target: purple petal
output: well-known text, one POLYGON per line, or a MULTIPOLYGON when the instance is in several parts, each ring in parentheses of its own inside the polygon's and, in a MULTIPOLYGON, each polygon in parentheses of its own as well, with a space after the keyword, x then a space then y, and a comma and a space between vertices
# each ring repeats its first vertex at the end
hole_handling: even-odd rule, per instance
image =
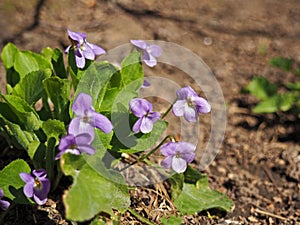
POLYGON ((75 57, 76 56, 80 58, 84 57, 83 56, 83 53, 81 49, 80 48, 80 44, 79 46, 78 44, 77 49, 74 50, 75 57))
POLYGON ((75 58, 77 67, 82 69, 83 67, 84 69, 85 63, 85 58, 83 56, 79 57, 80 56, 75 55, 75 58))
POLYGON ((22 172, 19 174, 19 175, 22 180, 27 183, 31 183, 29 182, 33 183, 34 181, 34 179, 31 174, 26 173, 22 172))
POLYGON ((93 51, 95 55, 101 55, 106 53, 106 51, 100 47, 94 44, 88 43, 86 44, 90 46, 90 47, 93 51))
POLYGON ((145 61, 149 61, 151 56, 148 51, 145 50, 143 53, 142 59, 145 61))
POLYGON ((23 191, 25 195, 25 196, 30 197, 32 197, 34 193, 34 181, 32 182, 26 183, 24 187, 23 186, 23 191))
POLYGON ((107 134, 111 132, 113 128, 113 126, 111 122, 108 118, 103 115, 96 112, 94 112, 94 122, 95 127, 96 127, 101 130, 105 133, 107 134))
POLYGON ((141 98, 133 98, 135 99, 131 99, 129 104, 130 106, 130 108, 134 115, 138 117, 141 117, 145 115, 149 112, 152 111, 152 104, 146 100, 141 98))
POLYGON ((73 40, 78 41, 76 42, 82 43, 85 38, 86 40, 86 35, 85 33, 77 32, 73 32, 69 30, 66 32, 68 32, 68 36, 73 40))
POLYGON ((174 115, 179 117, 184 115, 186 104, 187 106, 187 101, 185 100, 177 100, 174 104, 172 108, 172 111, 174 115))
POLYGON ((148 45, 145 41, 141 40, 130 40, 131 43, 135 46, 141 49, 145 50, 146 49, 148 45))
POLYGON ((189 97, 194 96, 198 96, 196 92, 189 86, 182 88, 178 90, 176 94, 177 94, 177 98, 181 100, 186 100, 188 97, 189 95, 189 97))
POLYGON ((93 146, 89 145, 84 144, 86 145, 80 145, 79 148, 80 152, 84 152, 90 155, 94 155, 96 150, 93 146))
POLYGON ((32 173, 34 175, 39 179, 44 178, 48 175, 47 174, 46 170, 42 169, 38 169, 40 170, 33 170, 32 173))
POLYGON ((203 98, 199 97, 192 97, 191 99, 196 106, 197 112, 204 114, 209 113, 211 111, 211 107, 207 100, 203 98))
POLYGON ((0 198, 1 200, 4 196, 4 193, 2 189, 0 187, 0 198))
POLYGON ((187 167, 187 163, 184 159, 177 157, 173 157, 172 164, 172 168, 175 172, 179 173, 183 173, 186 169, 187 167))
POLYGON ((38 205, 44 205, 47 201, 47 194, 49 193, 47 193, 42 190, 38 190, 37 192, 36 190, 33 196, 35 201, 38 205))
POLYGON ((84 43, 84 47, 85 49, 83 51, 83 55, 86 59, 93 60, 95 59, 95 55, 93 50, 89 45, 85 44, 84 43))
POLYGON ((151 86, 150 82, 148 82, 145 78, 142 86, 142 88, 147 88, 151 86))
POLYGON ((189 163, 191 163, 194 159, 195 157, 195 153, 194 153, 196 149, 196 146, 194 144, 187 142, 177 142, 178 144, 177 149, 180 154, 181 152, 181 157, 186 161, 189 163))
POLYGON ((154 67, 157 63, 157 61, 155 57, 150 54, 148 54, 148 57, 147 54, 144 54, 143 57, 144 62, 150 67, 154 67), (147 57, 145 57, 146 55, 147 57))
POLYGON ((82 117, 86 116, 86 112, 91 109, 92 103, 92 97, 89 95, 85 93, 79 93, 73 103, 72 108, 73 111, 77 116, 82 117))
POLYGON ((151 45, 149 48, 149 54, 155 57, 159 57, 161 55, 162 51, 161 47, 157 45, 151 45))
POLYGON ((147 116, 154 124, 158 119, 159 121, 159 119, 161 115, 159 112, 149 112, 147 116))
POLYGON ((55 156, 55 160, 61 159, 59 158, 65 153, 67 152, 65 151, 61 151, 55 156))
POLYGON ((47 196, 50 190, 50 183, 49 179, 45 178, 44 178, 40 180, 41 184, 41 189, 37 188, 34 189, 34 193, 33 197, 37 204, 41 205, 45 204, 47 200, 47 196))
POLYGON ((145 134, 148 133, 150 133, 152 131, 153 127, 153 122, 150 118, 146 117, 142 117, 144 118, 140 118, 142 119, 140 127, 140 131, 145 134))
POLYGON ((188 163, 190 163, 194 160, 195 156, 195 153, 191 152, 187 152, 182 154, 182 158, 188 163))
POLYGON ((75 136, 79 134, 86 133, 88 133, 94 140, 94 127, 90 122, 86 122, 85 123, 84 118, 76 117, 77 118, 73 118, 70 123, 68 129, 68 133, 73 135, 75 136))
POLYGON ((89 144, 91 144, 93 140, 91 136, 87 133, 84 133, 77 135, 75 138, 76 145, 79 146, 89 144))
POLYGON ((163 144, 160 148, 161 153, 165 156, 173 156, 177 153, 175 152, 177 144, 176 143, 178 142, 170 142, 163 144))
POLYGON ((35 202, 39 205, 44 205, 47 201, 47 196, 46 198, 42 198, 39 196, 34 195, 33 197, 34 197, 35 202))
POLYGON ((60 142, 58 148, 59 150, 64 151, 69 148, 70 145, 75 144, 75 136, 73 134, 69 134, 65 136, 60 139, 60 142))
POLYGON ((9 208, 10 204, 9 202, 4 200, 0 200, 0 208, 3 210, 7 210, 9 208))
POLYGON ((194 108, 186 106, 185 109, 184 114, 184 118, 189 122, 196 122, 197 120, 198 115, 196 110, 194 108))
POLYGON ((183 153, 186 152, 195 152, 196 148, 196 145, 193 144, 189 142, 176 142, 178 146, 179 149, 183 149, 179 152, 183 153))
POLYGON ((168 156, 163 160, 161 162, 161 166, 162 166, 167 169, 171 168, 172 162, 173 157, 172 156, 168 156))
POLYGON ((68 53, 70 49, 72 46, 73 45, 69 45, 65 50, 65 51, 63 52, 68 53))
POLYGON ((138 119, 135 123, 132 129, 134 133, 138 133, 140 131, 140 127, 143 119, 143 117, 142 117, 138 119))

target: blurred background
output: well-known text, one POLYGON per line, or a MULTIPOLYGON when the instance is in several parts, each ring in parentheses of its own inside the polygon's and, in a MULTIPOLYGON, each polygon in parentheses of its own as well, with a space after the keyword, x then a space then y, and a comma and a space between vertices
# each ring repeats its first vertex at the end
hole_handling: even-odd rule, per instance
MULTIPOLYGON (((67 29, 88 34, 87 40, 108 50, 128 42, 132 39, 161 40, 176 43, 192 51, 203 59, 213 72, 222 88, 228 110, 228 123, 225 139, 220 152, 213 164, 205 172, 210 176, 210 184, 234 200, 237 208, 226 217, 236 221, 246 221, 259 224, 279 224, 285 217, 296 221, 300 216, 300 205, 299 182, 300 176, 299 119, 287 116, 281 119, 273 115, 260 116, 252 114, 251 107, 256 100, 240 92, 255 75, 261 75, 278 84, 296 81, 295 76, 272 67, 268 64, 270 59, 276 56, 291 58, 299 65, 300 61, 300 0, 256 0, 252 1, 236 0, 221 1, 217 0, 171 0, 167 1, 151 0, 59 0, 24 0, 20 1, 0 0, 0 49, 8 42, 12 42, 21 49, 39 52, 45 47, 64 49, 69 44, 67 29), (283 217, 279 219, 255 211, 256 207, 283 217)), ((0 75, 1 91, 5 91, 5 72, 1 63, 0 75)), ((183 80, 174 74, 176 80, 186 84, 194 82, 183 80)))

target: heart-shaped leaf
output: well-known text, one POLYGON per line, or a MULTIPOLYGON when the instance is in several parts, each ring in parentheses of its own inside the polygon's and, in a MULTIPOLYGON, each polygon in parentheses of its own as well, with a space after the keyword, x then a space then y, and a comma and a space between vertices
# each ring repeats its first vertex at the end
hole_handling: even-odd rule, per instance
POLYGON ((234 205, 232 201, 225 195, 215 190, 212 190, 209 188, 208 179, 207 177, 203 177, 197 181, 196 185, 192 184, 184 183, 183 186, 182 192, 174 202, 175 205, 179 211, 183 214, 192 214, 200 212, 209 209, 216 208, 227 211, 231 211, 234 205))
POLYGON ((71 188, 67 191, 63 197, 63 201, 65 206, 66 212, 66 217, 70 220, 80 221, 84 221, 90 219, 100 212, 104 212, 114 216, 112 209, 116 209, 123 212, 130 206, 130 197, 128 191, 127 186, 120 184, 115 183, 107 179, 101 175, 87 164, 80 165, 80 170, 76 170, 72 171, 72 168, 76 168, 67 164, 65 160, 62 159, 62 167, 63 171, 67 170, 69 174, 73 175, 73 184, 71 188))
POLYGON ((0 186, 3 190, 6 197, 18 203, 28 203, 28 201, 24 195, 23 192, 23 186, 26 184, 22 180, 19 175, 21 172, 30 173, 31 171, 30 167, 29 166, 25 161, 21 159, 18 159, 13 161, 3 169, 0 172, 0 186))

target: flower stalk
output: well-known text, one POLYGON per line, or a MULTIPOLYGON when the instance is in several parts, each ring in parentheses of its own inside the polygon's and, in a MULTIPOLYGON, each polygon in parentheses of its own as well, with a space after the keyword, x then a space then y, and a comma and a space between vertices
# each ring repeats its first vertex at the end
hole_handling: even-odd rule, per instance
POLYGON ((143 161, 153 154, 154 153, 163 145, 166 140, 171 139, 169 140, 173 141, 176 139, 171 135, 166 136, 154 149, 153 149, 147 153, 142 155, 143 156, 141 156, 135 161, 126 166, 119 170, 119 172, 121 172, 138 163, 143 161))

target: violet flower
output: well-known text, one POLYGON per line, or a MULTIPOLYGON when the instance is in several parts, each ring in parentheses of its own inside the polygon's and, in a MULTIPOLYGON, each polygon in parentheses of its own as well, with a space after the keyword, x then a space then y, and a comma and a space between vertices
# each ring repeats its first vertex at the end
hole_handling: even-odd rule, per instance
POLYGON ((139 118, 135 123, 132 129, 133 129, 134 133, 138 133, 139 131, 143 133, 148 133, 152 131, 154 123, 160 118, 160 113, 158 112, 153 112, 152 109, 152 104, 146 100, 144 99, 139 98, 135 98, 130 100, 130 108, 134 115, 139 118))
POLYGON ((177 100, 174 104, 172 110, 175 116, 184 116, 185 119, 190 122, 196 122, 197 120, 197 113, 200 113, 204 114, 210 112, 211 108, 210 103, 209 105, 208 101, 203 98, 198 96, 196 92, 189 86, 182 88, 177 91, 177 100))
POLYGON ((106 52, 105 50, 98 46, 94 44, 87 42, 86 37, 87 36, 85 33, 77 32, 73 32, 69 30, 68 29, 68 34, 72 44, 66 48, 65 52, 68 53, 71 47, 74 46, 74 52, 75 56, 76 64, 78 68, 84 68, 85 64, 85 59, 94 60, 97 54, 98 55, 105 54, 106 52))
POLYGON ((194 144, 187 142, 170 142, 163 145, 162 145, 160 149, 162 154, 167 157, 161 162, 161 164, 164 168, 168 169, 172 167, 173 170, 178 173, 182 173, 186 170, 187 166, 187 163, 191 163, 194 159, 196 146, 194 144))
POLYGON ((141 87, 142 88, 147 88, 151 86, 151 83, 145 79, 144 79, 143 83, 141 87))
POLYGON ((162 52, 162 50, 160 46, 156 45, 152 45, 142 40, 131 40, 130 42, 135 46, 142 50, 143 50, 143 54, 142 58, 147 65, 151 67, 155 66, 157 63, 157 62, 156 58, 160 56, 162 52))
POLYGON ((10 204, 8 201, 2 200, 1 200, 4 196, 4 193, 2 189, 0 188, 0 208, 3 210, 7 210, 9 208, 10 204))
POLYGON ((34 170, 33 169, 32 174, 29 174, 22 172, 19 174, 22 180, 26 183, 23 189, 24 194, 29 198, 33 197, 35 201, 38 205, 42 205, 46 203, 47 199, 47 196, 50 190, 50 182, 48 178, 46 178, 47 174, 45 170, 44 169, 40 169, 38 170, 34 170))
POLYGON ((58 148, 61 151, 56 155, 55 160, 58 160, 63 154, 68 152, 75 155, 79 155, 84 152, 90 155, 96 154, 95 153, 95 149, 91 144, 93 140, 92 136, 90 134, 86 133, 78 134, 76 136, 70 133, 69 134, 61 138, 60 141, 58 148))
POLYGON ((92 99, 90 95, 83 93, 79 93, 72 106, 72 108, 73 112, 78 116, 74 118, 73 118, 69 125, 69 133, 70 133, 76 136, 77 134, 88 133, 92 138, 93 140, 94 136, 94 129, 95 127, 100 129, 101 130, 106 134, 111 132, 113 128, 113 126, 109 119, 103 115, 96 112, 92 106, 92 99))

